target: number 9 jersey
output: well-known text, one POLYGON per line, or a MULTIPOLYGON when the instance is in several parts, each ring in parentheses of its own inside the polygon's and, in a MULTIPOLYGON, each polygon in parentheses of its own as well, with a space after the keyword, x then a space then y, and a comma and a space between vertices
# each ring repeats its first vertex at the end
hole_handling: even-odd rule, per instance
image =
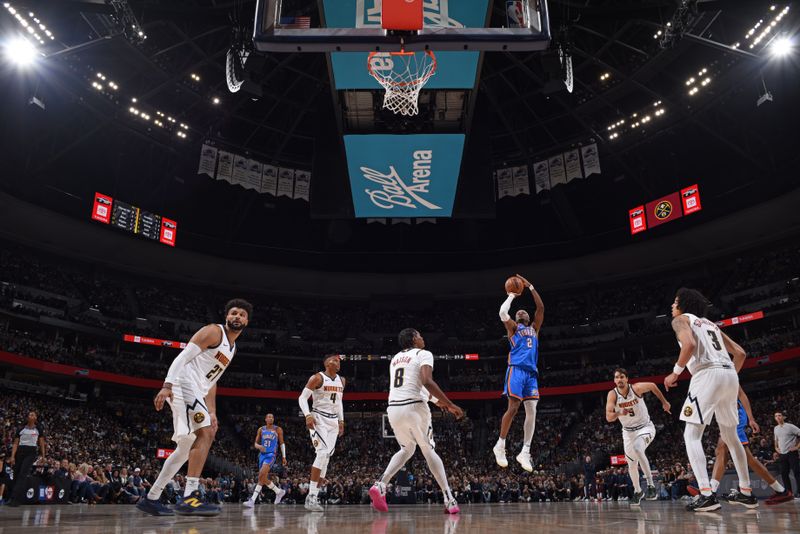
POLYGON ((389 371, 390 388, 388 406, 398 406, 422 402, 427 404, 428 400, 423 391, 423 385, 421 379, 421 366, 426 365, 433 367, 433 356, 431 352, 423 349, 412 348, 398 353, 391 360, 389 371))

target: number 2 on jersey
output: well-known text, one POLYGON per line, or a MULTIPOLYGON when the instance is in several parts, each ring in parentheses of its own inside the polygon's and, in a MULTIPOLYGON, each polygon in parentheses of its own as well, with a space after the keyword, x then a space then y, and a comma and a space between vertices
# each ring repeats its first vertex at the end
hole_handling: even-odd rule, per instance
POLYGON ((532 337, 528 337, 526 341, 527 345, 527 348, 532 348, 532 337))
POLYGON ((396 370, 394 380, 394 386, 395 388, 399 388, 403 386, 404 380, 404 368, 401 367, 396 370))
POLYGON ((217 364, 215 364, 213 368, 207 373, 206 378, 209 380, 213 380, 222 372, 222 368, 217 364))

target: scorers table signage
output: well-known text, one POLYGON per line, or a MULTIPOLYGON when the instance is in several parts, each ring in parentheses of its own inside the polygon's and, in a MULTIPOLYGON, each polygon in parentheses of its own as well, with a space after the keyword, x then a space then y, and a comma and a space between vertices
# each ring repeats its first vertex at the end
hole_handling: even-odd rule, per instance
POLYGON ((127 203, 119 200, 115 201, 112 197, 96 192, 94 200, 91 219, 114 227, 170 246, 175 246, 177 227, 177 222, 157 214, 149 212, 127 203))

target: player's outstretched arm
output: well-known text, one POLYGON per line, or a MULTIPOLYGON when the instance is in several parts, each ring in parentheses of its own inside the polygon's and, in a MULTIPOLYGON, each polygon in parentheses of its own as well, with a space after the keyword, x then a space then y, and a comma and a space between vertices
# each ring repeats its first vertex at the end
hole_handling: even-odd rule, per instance
POLYGON ((420 368, 420 377, 424 388, 434 397, 439 401, 439 406, 451 413, 458 419, 464 416, 463 410, 448 399, 444 392, 440 388, 433 379, 432 373, 433 369, 431 365, 422 365, 420 368))
POLYGON ((684 315, 679 315, 672 320, 672 327, 676 335, 676 337, 681 347, 679 357, 677 362, 673 368, 673 372, 665 378, 664 383, 667 390, 677 385, 677 381, 680 374, 688 363, 696 348, 696 343, 689 324, 688 318, 684 315))
POLYGON ((499 311, 499 316, 506 328, 508 338, 511 338, 516 334, 517 324, 514 320, 512 320, 509 314, 510 307, 512 302, 516 296, 514 293, 508 293, 507 299, 502 304, 499 311))
POLYGON ((723 332, 721 332, 726 351, 733 356, 733 361, 737 372, 740 371, 746 358, 746 353, 742 347, 735 342, 723 332))
POLYGON ((658 398, 662 405, 662 409, 666 412, 671 414, 671 404, 667 400, 656 384, 652 382, 639 382, 630 387, 636 387, 638 392, 642 393, 640 396, 647 392, 651 392, 658 398))
POLYGON ((533 319, 533 326, 538 335, 543 323, 544 315, 544 305, 541 297, 532 284, 527 279, 520 275, 516 274, 530 290, 534 300, 536 307, 533 319))
POLYGON ((608 392, 607 396, 606 411, 605 415, 608 422, 613 422, 618 420, 618 414, 616 410, 616 395, 613 390, 608 392))
POLYGON ((302 412, 304 414, 307 428, 312 429, 314 428, 314 420, 310 410, 308 401, 315 389, 319 388, 322 384, 322 379, 318 372, 310 377, 298 400, 299 405, 302 412))
POLYGON ((163 409, 164 402, 168 399, 172 399, 172 386, 177 382, 180 371, 190 362, 196 358, 200 353, 210 347, 219 345, 222 340, 222 332, 214 325, 206 325, 196 332, 179 355, 173 361, 168 371, 167 376, 161 389, 156 396, 154 400, 154 404, 157 411, 163 409))

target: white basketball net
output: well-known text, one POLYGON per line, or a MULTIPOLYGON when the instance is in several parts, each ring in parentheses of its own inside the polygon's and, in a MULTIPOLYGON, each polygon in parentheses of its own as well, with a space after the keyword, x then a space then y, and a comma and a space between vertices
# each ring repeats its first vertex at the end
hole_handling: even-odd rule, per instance
POLYGON ((397 114, 408 116, 418 115, 418 100, 420 91, 435 73, 437 63, 434 53, 430 51, 416 53, 404 52, 383 53, 377 52, 370 53, 368 60, 368 72, 385 88, 385 93, 383 107, 397 114))

